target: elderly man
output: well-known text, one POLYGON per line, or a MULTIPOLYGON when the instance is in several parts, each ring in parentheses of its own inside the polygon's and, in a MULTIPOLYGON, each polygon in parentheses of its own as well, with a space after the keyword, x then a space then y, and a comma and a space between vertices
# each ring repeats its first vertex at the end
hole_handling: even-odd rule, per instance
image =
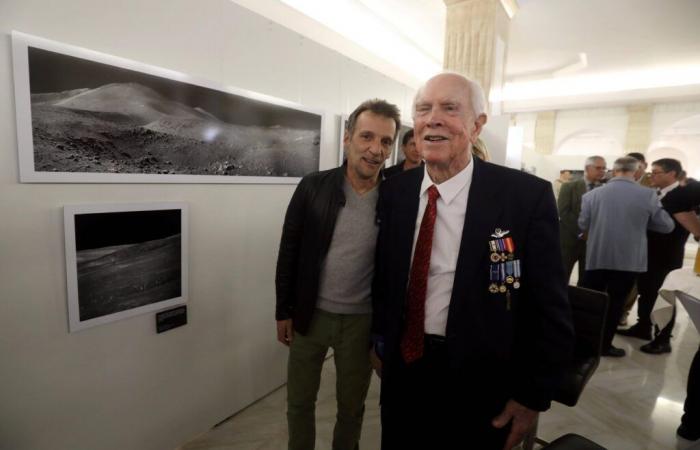
POLYGON ((445 73, 430 79, 416 94, 413 115, 417 143, 425 162, 425 167, 388 180, 381 187, 378 215, 380 226, 373 298, 374 302, 373 339, 384 367, 376 367, 382 373, 382 449, 438 449, 477 448, 481 450, 512 448, 532 425, 538 412, 549 408, 553 389, 570 357, 573 335, 564 274, 559 252, 557 215, 551 185, 542 179, 473 158, 471 149, 487 119, 483 92, 478 84, 457 74, 445 73))
POLYGON ((613 169, 613 178, 603 187, 583 195, 581 213, 578 223, 581 229, 587 233, 586 271, 583 282, 584 287, 600 291, 607 291, 610 300, 602 347, 604 356, 621 357, 625 355, 625 350, 612 345, 615 330, 624 308, 625 300, 639 274, 647 271, 647 229, 661 233, 670 233, 674 227, 673 220, 663 209, 655 192, 636 183, 634 176, 639 163, 634 157, 622 157, 615 161, 613 169))
POLYGON ((371 100, 361 104, 350 116, 344 138, 347 162, 339 168, 312 174, 303 178, 294 192, 286 214, 278 258, 276 279, 277 297, 276 315, 278 340, 289 347, 288 374, 288 421, 290 450, 313 450, 315 442, 315 403, 324 359, 329 348, 333 348, 337 374, 337 398, 338 410, 332 448, 350 450, 358 447, 365 401, 371 374, 369 357, 371 314, 371 289, 378 229, 375 218, 380 170, 390 154, 400 122, 398 108, 382 100, 371 100))
POLYGON ((574 266, 578 261, 578 284, 580 285, 584 274, 586 245, 582 237, 577 223, 581 208, 581 198, 587 192, 601 185, 606 172, 606 162, 601 156, 591 156, 586 159, 584 177, 578 180, 569 182, 562 185, 557 199, 560 221, 560 238, 562 255, 567 281, 571 276, 574 266))
POLYGON ((384 173, 385 178, 388 178, 403 172, 422 165, 422 160, 420 154, 417 150, 414 135, 414 130, 412 129, 404 134, 402 138, 401 149, 405 159, 401 162, 385 170, 384 173))

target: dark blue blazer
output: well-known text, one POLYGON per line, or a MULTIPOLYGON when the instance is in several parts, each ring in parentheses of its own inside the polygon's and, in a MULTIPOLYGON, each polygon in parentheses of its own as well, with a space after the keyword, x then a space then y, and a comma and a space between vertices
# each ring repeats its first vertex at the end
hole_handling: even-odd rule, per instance
MULTIPOLYGON (((498 380, 498 397, 512 398, 529 408, 542 411, 549 408, 553 390, 571 356, 574 337, 567 291, 567 282, 561 259, 557 209, 550 183, 528 174, 473 158, 474 168, 461 242, 454 244, 460 246, 446 329, 447 350, 451 368, 473 374, 472 380, 498 380), (511 288, 509 294, 489 292, 490 239, 497 228, 507 230, 515 245, 515 258, 521 260, 520 289, 511 288)), ((383 383, 389 383, 400 364, 399 344, 404 325, 407 289, 412 248, 419 203, 419 192, 424 174, 423 168, 417 168, 387 180, 381 185, 377 219, 380 227, 377 250, 373 298, 374 308, 373 332, 383 337, 385 345, 383 383)))

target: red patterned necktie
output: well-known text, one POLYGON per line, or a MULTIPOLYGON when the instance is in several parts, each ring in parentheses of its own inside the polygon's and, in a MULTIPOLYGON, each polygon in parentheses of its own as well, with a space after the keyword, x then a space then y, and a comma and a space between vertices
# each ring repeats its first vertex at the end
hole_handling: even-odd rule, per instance
POLYGON ((425 303, 435 221, 437 213, 437 201, 439 194, 436 185, 431 185, 428 190, 428 202, 422 219, 414 253, 408 288, 408 309, 405 329, 401 343, 401 353, 405 362, 410 363, 422 357, 424 348, 424 337, 425 303))

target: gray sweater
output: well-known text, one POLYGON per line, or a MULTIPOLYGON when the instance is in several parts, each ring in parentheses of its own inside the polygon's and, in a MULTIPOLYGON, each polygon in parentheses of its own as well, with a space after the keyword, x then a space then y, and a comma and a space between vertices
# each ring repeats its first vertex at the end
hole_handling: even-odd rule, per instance
POLYGON ((343 314, 366 314, 371 312, 371 286, 374 269, 375 250, 378 231, 376 223, 376 205, 379 193, 377 188, 361 196, 357 194, 346 180, 344 186, 346 201, 337 218, 331 243, 321 269, 317 308, 328 312, 343 314))

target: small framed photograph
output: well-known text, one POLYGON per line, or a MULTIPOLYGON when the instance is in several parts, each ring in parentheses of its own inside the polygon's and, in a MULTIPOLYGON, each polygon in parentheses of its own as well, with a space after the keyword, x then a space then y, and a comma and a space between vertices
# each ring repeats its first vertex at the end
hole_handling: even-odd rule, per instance
POLYGON ((69 328, 71 332, 186 303, 188 290, 188 235, 187 204, 178 202, 157 203, 68 205, 64 207, 65 242, 66 254, 69 328))

